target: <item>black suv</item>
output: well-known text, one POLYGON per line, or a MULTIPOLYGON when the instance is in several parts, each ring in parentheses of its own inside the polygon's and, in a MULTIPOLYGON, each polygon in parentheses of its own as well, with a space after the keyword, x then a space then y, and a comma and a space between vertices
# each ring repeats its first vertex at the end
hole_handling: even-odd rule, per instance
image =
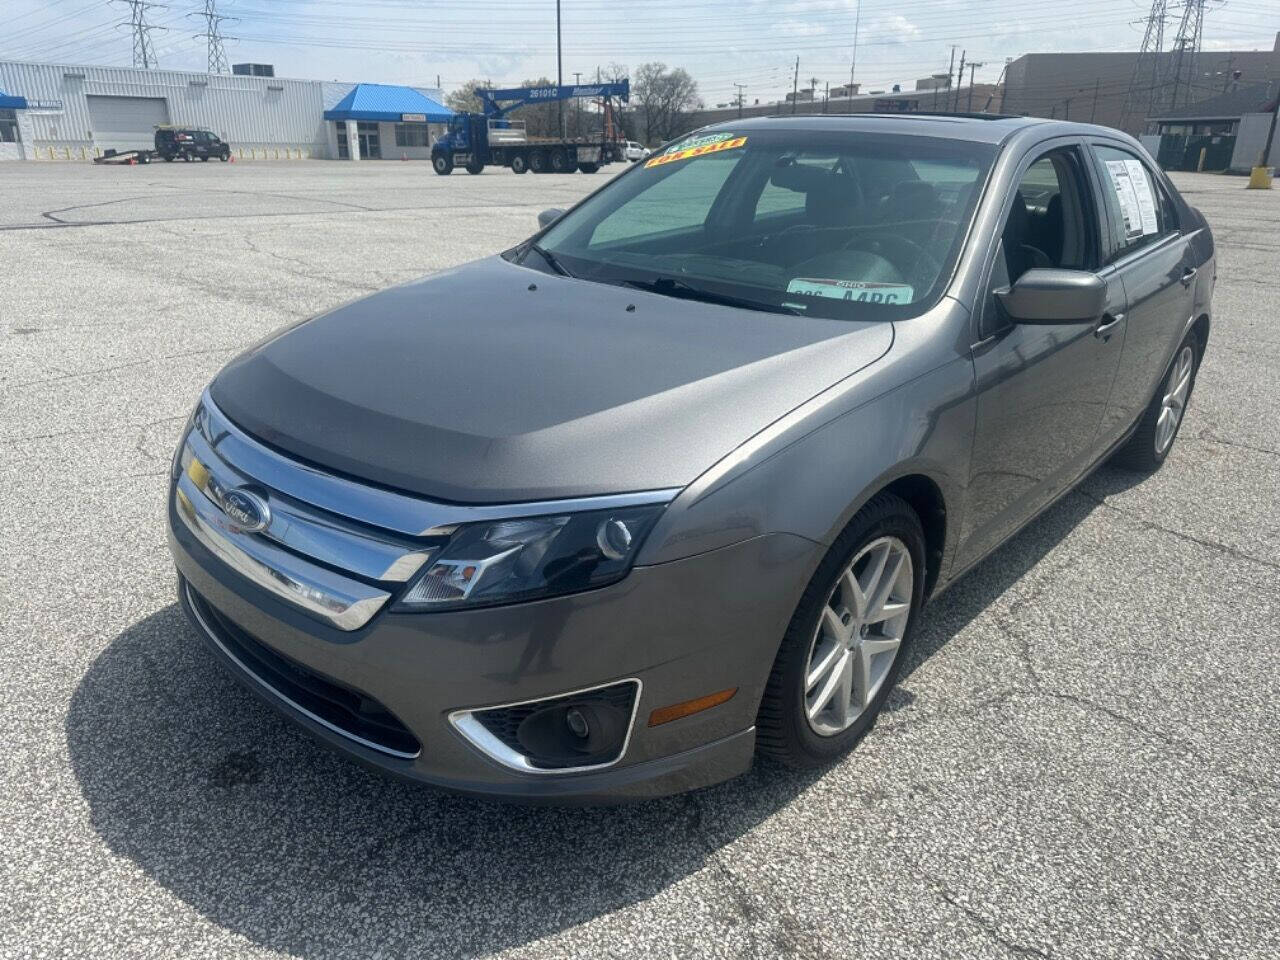
POLYGON ((166 161, 172 161, 179 158, 189 161, 197 158, 207 162, 212 156, 224 161, 230 160, 230 146, 212 133, 204 130, 170 127, 157 128, 155 135, 155 152, 166 161))

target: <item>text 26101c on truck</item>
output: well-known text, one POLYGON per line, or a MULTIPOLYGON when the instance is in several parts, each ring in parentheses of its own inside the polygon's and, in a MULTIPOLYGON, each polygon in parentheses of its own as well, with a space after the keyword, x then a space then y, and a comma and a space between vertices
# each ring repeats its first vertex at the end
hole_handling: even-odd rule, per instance
POLYGON ((324 742, 382 770, 455 790, 522 798, 593 800, 648 797, 698 787, 742 773, 758 750, 801 768, 837 759, 868 730, 897 680, 926 600, 971 568, 1108 457, 1142 472, 1157 469, 1172 448, 1208 340, 1215 259, 1210 229, 1132 138, 1094 126, 1018 118, 816 117, 750 119, 701 130, 628 170, 567 212, 548 211, 539 234, 505 253, 374 295, 294 327, 232 360, 201 397, 173 461, 168 518, 182 604, 215 654, 246 686, 324 742))

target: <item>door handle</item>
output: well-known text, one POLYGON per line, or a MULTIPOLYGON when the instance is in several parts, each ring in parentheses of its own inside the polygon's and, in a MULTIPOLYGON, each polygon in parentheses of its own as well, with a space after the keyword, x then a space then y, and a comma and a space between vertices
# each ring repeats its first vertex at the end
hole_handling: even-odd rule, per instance
POLYGON ((1184 269, 1181 278, 1181 282, 1185 287, 1189 287, 1196 276, 1198 272, 1198 268, 1194 267, 1188 267, 1184 269))
POLYGON ((1104 313, 1098 325, 1095 327, 1094 334, 1105 341, 1109 338, 1115 327, 1122 323, 1125 318, 1125 313, 1109 313, 1104 313))

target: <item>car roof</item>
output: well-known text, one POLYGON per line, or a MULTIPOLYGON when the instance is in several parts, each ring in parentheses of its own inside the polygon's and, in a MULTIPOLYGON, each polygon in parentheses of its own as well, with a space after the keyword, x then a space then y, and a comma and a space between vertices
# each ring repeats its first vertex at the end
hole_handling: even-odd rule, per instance
POLYGON ((855 132, 923 136, 998 144, 1029 128, 1040 128, 1043 137, 1105 133, 1113 137, 1118 131, 1086 124, 1029 117, 992 114, 934 114, 909 113, 801 114, 746 118, 717 123, 701 129, 749 132, 753 130, 790 130, 800 133, 855 132))

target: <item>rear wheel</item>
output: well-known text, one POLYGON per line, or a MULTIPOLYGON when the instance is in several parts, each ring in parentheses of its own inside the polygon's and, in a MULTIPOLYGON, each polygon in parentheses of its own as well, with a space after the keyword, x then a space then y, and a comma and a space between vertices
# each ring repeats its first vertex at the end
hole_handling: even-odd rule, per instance
POLYGON ((433 168, 437 174, 444 176, 451 174, 453 167, 453 162, 451 157, 445 154, 441 153, 433 156, 432 161, 433 168))
POLYGON ((510 168, 514 174, 523 174, 527 172, 529 168, 528 162, 523 154, 516 154, 511 158, 510 168))
POLYGON ((583 174, 593 174, 599 171, 599 165, 595 163, 579 163, 578 168, 583 174))
POLYGON ((165 162, 173 162, 175 158, 172 154, 163 154, 162 156, 165 162))
POLYGON ((1192 332, 1181 343, 1168 370, 1131 438, 1115 455, 1113 462, 1118 466, 1140 472, 1152 472, 1161 466, 1173 446, 1194 386, 1199 360, 1199 341, 1192 332))
POLYGON ((895 683, 913 633, 923 595, 925 543, 919 518, 907 503, 893 494, 880 494, 863 507, 836 540, 809 583, 780 646, 757 717, 757 744, 762 752, 798 769, 820 766, 846 753, 870 729, 895 683))
POLYGON ((205 154, 200 157, 200 158, 202 162, 208 162, 210 158, 209 154, 205 154))
POLYGON ((529 161, 529 168, 536 174, 540 174, 548 172, 548 159, 546 153, 542 151, 536 151, 530 154, 529 161))
POLYGON ((572 172, 572 167, 569 162, 568 156, 566 151, 557 149, 551 152, 549 162, 551 171, 555 173, 563 173, 572 172))

